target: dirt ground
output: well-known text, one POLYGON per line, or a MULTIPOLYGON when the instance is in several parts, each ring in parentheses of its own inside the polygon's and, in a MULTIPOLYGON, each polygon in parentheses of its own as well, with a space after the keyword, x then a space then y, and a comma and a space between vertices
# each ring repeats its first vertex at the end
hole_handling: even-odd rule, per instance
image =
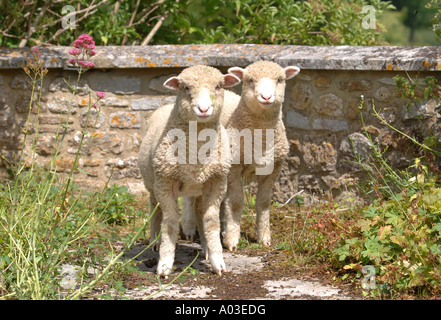
MULTIPOLYGON (((188 300, 218 299, 223 300, 251 300, 255 299, 264 300, 268 299, 285 300, 314 300, 318 299, 335 300, 345 300, 362 299, 361 295, 353 290, 349 285, 339 287, 328 284, 329 280, 305 269, 283 263, 287 257, 285 252, 278 250, 258 250, 258 253, 245 249, 232 253, 224 250, 224 259, 228 270, 220 276, 213 274, 208 263, 203 256, 202 249, 199 244, 186 241, 179 241, 176 248, 175 271, 167 280, 161 280, 162 291, 155 274, 158 257, 158 253, 148 249, 136 258, 137 266, 142 272, 139 277, 132 277, 126 280, 124 284, 128 290, 124 293, 124 298, 143 299, 151 295, 150 299, 169 300, 181 299, 188 300), (180 272, 190 265, 198 254, 200 254, 188 270, 175 281, 168 286, 180 272)), ((133 257, 145 249, 145 245, 138 245, 128 252, 127 257, 133 257)))
POLYGON ((320 266, 306 263, 301 266, 296 263, 289 250, 284 250, 276 247, 288 238, 292 232, 292 226, 287 217, 295 215, 293 207, 287 207, 272 208, 271 218, 272 246, 262 248, 256 243, 255 234, 255 213, 250 210, 250 216, 243 215, 241 223, 241 240, 244 244, 239 243, 239 249, 234 252, 229 252, 224 248, 223 254, 227 269, 221 276, 214 274, 211 269, 210 263, 206 261, 198 239, 192 242, 180 239, 177 244, 174 266, 175 270, 167 280, 159 279, 156 275, 156 269, 160 254, 149 249, 147 239, 136 245, 126 254, 125 258, 131 258, 142 252, 135 260, 136 266, 140 272, 130 272, 124 280, 125 293, 117 292, 118 298, 165 300, 297 300, 363 300, 362 292, 352 284, 346 284, 332 280, 332 275, 320 266))

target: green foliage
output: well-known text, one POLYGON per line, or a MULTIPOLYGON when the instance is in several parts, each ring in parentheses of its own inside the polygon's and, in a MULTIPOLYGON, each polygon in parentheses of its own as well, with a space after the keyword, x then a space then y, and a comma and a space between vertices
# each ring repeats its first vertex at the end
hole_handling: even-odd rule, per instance
MULTIPOLYGON (((407 171, 397 171, 389 165, 388 161, 383 158, 383 151, 374 143, 369 134, 365 133, 372 145, 372 156, 368 166, 364 165, 370 178, 366 194, 373 193, 375 197, 371 204, 362 210, 362 214, 354 223, 354 232, 342 236, 337 247, 333 251, 340 262, 346 266, 350 264, 362 266, 371 265, 376 266, 376 279, 382 286, 386 285, 396 292, 416 292, 424 294, 439 292, 440 288, 441 270, 440 246, 441 234, 441 189, 437 171, 431 170, 433 157, 429 156, 414 159, 414 164, 407 171)), ((399 90, 405 90, 404 96, 414 96, 413 87, 397 77, 399 90)), ((435 152, 439 157, 439 152, 394 129, 408 138, 415 144, 430 153, 435 152)), ((425 83, 432 91, 433 85, 432 79, 428 79, 425 83)), ((388 124, 380 116, 373 107, 374 113, 384 124, 388 124)))
POLYGON ((134 216, 136 213, 133 204, 135 201, 135 196, 129 193, 126 186, 113 185, 113 186, 104 188, 103 192, 99 193, 99 197, 100 201, 94 208, 95 212, 101 216, 107 223, 114 223, 121 225, 128 223, 130 216, 134 216))
POLYGON ((42 44, 69 45, 80 34, 89 33, 99 45, 159 44, 222 43, 292 44, 313 45, 374 45, 382 42, 381 34, 385 29, 377 19, 374 29, 362 29, 362 19, 368 14, 361 11, 365 5, 375 6, 375 18, 379 18, 384 10, 391 8, 390 1, 370 0, 341 0, 337 1, 325 0, 294 1, 290 0, 234 0, 128 1, 108 0, 94 3, 84 0, 80 0, 75 3, 75 29, 63 29, 62 24, 62 7, 72 4, 67 1, 48 2, 40 0, 36 1, 18 1, 0 1, 0 10, 3 14, 0 18, 0 45, 8 47, 38 45, 42 44))
POLYGON ((207 24, 202 23, 193 27, 192 31, 198 34, 200 43, 242 43, 275 44, 328 45, 372 45, 381 42, 380 32, 384 30, 377 20, 376 29, 362 28, 362 19, 367 15, 361 11, 364 6, 369 4, 374 6, 376 10, 375 15, 379 16, 384 9, 391 8, 390 2, 384 2, 375 0, 368 2, 363 0, 351 1, 342 0, 338 1, 320 1, 316 0, 306 1, 291 1, 285 0, 275 1, 269 0, 253 1, 249 0, 237 1, 225 0, 221 1, 211 1, 212 5, 204 7, 203 16, 212 17, 207 24))

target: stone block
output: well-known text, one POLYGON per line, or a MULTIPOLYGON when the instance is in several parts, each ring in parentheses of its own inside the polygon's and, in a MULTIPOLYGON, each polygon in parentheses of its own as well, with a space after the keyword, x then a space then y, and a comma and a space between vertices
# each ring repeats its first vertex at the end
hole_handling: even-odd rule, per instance
POLYGON ((332 93, 329 93, 324 95, 320 96, 318 103, 316 105, 316 109, 318 114, 320 114, 334 117, 338 117, 343 115, 343 103, 341 98, 340 98, 336 95, 332 93))
POLYGON ((25 89, 25 90, 33 88, 32 87, 32 85, 28 82, 30 82, 30 78, 25 74, 16 74, 18 75, 14 76, 10 83, 10 87, 13 89, 25 89))
POLYGON ((67 97, 62 96, 60 97, 55 97, 47 103, 47 108, 48 108, 50 112, 58 114, 67 114, 70 112, 71 114, 75 114, 76 112, 77 103, 73 100, 71 102, 71 99, 67 97))
POLYGON ((57 158, 54 163, 54 165, 55 169, 59 172, 69 172, 72 170, 74 163, 74 159, 72 158, 57 158))
POLYGON ((130 157, 126 159, 111 159, 107 161, 106 166, 106 176, 112 178, 112 180, 119 180, 125 178, 132 178, 141 179, 141 175, 138 166, 138 162, 136 157, 130 157))
POLYGON ((122 135, 116 132, 110 131, 108 132, 97 132, 93 133, 92 137, 91 144, 88 148, 93 152, 98 152, 103 155, 112 154, 117 154, 115 155, 121 154, 124 150, 124 143, 122 135))
POLYGON ((318 130, 326 130, 334 132, 345 131, 349 131, 349 125, 347 121, 330 119, 315 119, 313 122, 313 129, 318 130))
POLYGON ((310 171, 311 172, 327 172, 335 170, 336 165, 337 161, 337 152, 334 147, 332 143, 328 141, 316 142, 323 139, 321 138, 316 141, 308 141, 304 143, 303 150, 303 158, 305 163, 310 171))
POLYGON ((67 117, 50 115, 40 115, 39 118, 39 123, 43 125, 53 125, 66 124, 67 119, 68 121, 68 123, 71 124, 73 123, 73 120, 71 116, 68 120, 67 117))
POLYGON ((109 123, 112 128, 129 129, 131 129, 140 128, 141 124, 140 121, 140 117, 138 113, 134 112, 124 112, 123 111, 119 112, 111 113, 109 117, 109 123))
POLYGON ((48 156, 53 154, 55 150, 56 144, 55 146, 56 140, 55 136, 51 134, 51 135, 45 134, 47 135, 42 135, 38 136, 36 143, 36 153, 42 156, 48 156))
POLYGON ((141 91, 141 79, 136 77, 122 76, 113 76, 111 77, 103 77, 100 82, 97 83, 97 90, 95 91, 99 91, 112 92, 118 94, 130 94, 137 93, 141 91))
POLYGON ((312 103, 314 98, 312 88, 310 84, 303 82, 297 82, 292 88, 290 96, 290 99, 287 101, 292 108, 299 110, 304 110, 308 108, 311 104, 312 103))
POLYGON ((139 152, 142 141, 142 136, 138 133, 134 133, 129 139, 129 145, 131 150, 135 152, 139 152))
POLYGON ((109 98, 102 99, 101 102, 102 106, 107 107, 113 107, 124 108, 129 106, 130 102, 126 99, 120 99, 116 97, 107 97, 109 98))
POLYGON ((346 91, 352 92, 353 91, 368 91, 372 89, 373 87, 372 81, 368 80, 352 80, 348 81, 340 81, 339 86, 340 89, 346 91))
POLYGON ((359 160, 367 165, 369 158, 372 145, 368 138, 364 135, 360 133, 356 132, 351 134, 344 139, 342 141, 339 148, 340 156, 339 166, 345 170, 353 170, 353 171, 362 169, 358 162, 359 160))
POLYGON ((92 127, 96 129, 100 128, 106 123, 106 119, 105 115, 101 112, 94 108, 89 109, 91 110, 84 110, 80 115, 80 123, 81 127, 92 127))
MULTIPOLYGON (((59 78, 55 78, 50 84, 49 87, 49 91, 52 92, 72 92, 76 85, 76 80, 70 79, 71 80, 66 80, 61 77, 57 77, 59 78)), ((80 80, 77 87, 76 88, 76 94, 81 95, 81 96, 88 95, 90 90, 89 86, 86 80, 82 79, 80 79, 80 80)))
POLYGON ((310 130, 309 118, 297 112, 293 111, 287 111, 286 125, 293 128, 299 129, 310 130))
POLYGON ((314 81, 314 85, 320 90, 324 90, 330 87, 331 80, 327 77, 319 77, 314 81))
POLYGON ((154 110, 162 106, 162 102, 160 98, 156 98, 150 97, 152 98, 146 98, 136 99, 131 101, 131 109, 134 110, 141 111, 154 110))
POLYGON ((380 102, 387 102, 389 101, 391 96, 391 92, 388 88, 384 87, 380 87, 375 93, 374 95, 374 99, 380 102))

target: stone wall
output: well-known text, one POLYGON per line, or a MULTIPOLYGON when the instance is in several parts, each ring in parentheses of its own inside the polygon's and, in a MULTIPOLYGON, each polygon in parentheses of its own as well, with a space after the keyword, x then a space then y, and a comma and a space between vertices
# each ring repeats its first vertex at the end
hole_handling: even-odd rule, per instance
MULTIPOLYGON (((116 47, 97 47, 96 67, 82 76, 69 120, 69 128, 62 151, 55 164, 58 171, 67 173, 72 167, 82 130, 88 129, 90 141, 80 162, 81 171, 75 173, 80 186, 102 186, 111 176, 111 183, 126 184, 133 193, 144 191, 137 163, 137 156, 142 137, 146 129, 146 120, 155 108, 175 100, 173 94, 161 85, 168 77, 178 74, 183 68, 197 64, 209 64, 225 72, 232 66, 244 67, 257 60, 272 60, 284 66, 295 65, 303 69, 297 77, 287 82, 283 114, 291 149, 275 191, 275 200, 285 201, 298 191, 304 190, 310 193, 318 193, 328 190, 337 195, 353 186, 361 175, 361 169, 354 161, 354 148, 362 158, 367 156, 369 142, 363 134, 359 107, 362 94, 366 103, 362 111, 365 123, 377 143, 388 147, 387 155, 397 168, 408 165, 412 155, 408 153, 409 147, 401 138, 379 122, 372 114, 372 98, 376 107, 390 124, 404 130, 423 126, 428 117, 434 114, 438 103, 431 101, 409 106, 397 94, 393 77, 398 74, 421 78, 427 75, 439 76, 441 47, 324 47, 245 45, 190 45, 184 46, 116 47), (90 92, 104 91, 107 97, 101 101, 99 116, 93 109, 91 116, 93 126, 85 129, 90 92)), ((38 164, 47 164, 53 156, 57 130, 66 123, 68 106, 71 95, 64 80, 73 83, 78 74, 67 65, 67 47, 43 49, 43 57, 49 70, 44 82, 41 109, 33 108, 31 126, 27 129, 33 134, 38 133, 36 149, 38 164), (37 127, 35 119, 38 114, 40 120, 37 127)), ((10 158, 22 147, 23 129, 28 113, 30 86, 22 69, 29 50, 0 49, 0 149, 3 156, 10 158)), ((240 86, 233 89, 240 93, 240 86)))

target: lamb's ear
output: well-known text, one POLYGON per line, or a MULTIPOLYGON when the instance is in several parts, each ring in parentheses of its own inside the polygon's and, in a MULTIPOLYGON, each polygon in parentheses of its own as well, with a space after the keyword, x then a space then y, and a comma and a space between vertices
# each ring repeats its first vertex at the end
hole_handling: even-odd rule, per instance
POLYGON ((225 75, 224 76, 224 86, 225 88, 232 87, 240 83, 242 81, 236 76, 231 74, 227 74, 225 75))
POLYGON ((245 69, 238 67, 232 67, 228 69, 228 73, 232 74, 239 78, 241 81, 243 78, 243 74, 244 76, 245 69))
POLYGON ((179 85, 180 81, 179 77, 171 77, 164 82, 163 86, 169 89, 173 90, 177 90, 179 89, 179 85))
POLYGON ((285 68, 284 69, 286 77, 287 80, 292 78, 296 76, 300 71, 300 68, 299 68, 295 66, 289 66, 285 68))

